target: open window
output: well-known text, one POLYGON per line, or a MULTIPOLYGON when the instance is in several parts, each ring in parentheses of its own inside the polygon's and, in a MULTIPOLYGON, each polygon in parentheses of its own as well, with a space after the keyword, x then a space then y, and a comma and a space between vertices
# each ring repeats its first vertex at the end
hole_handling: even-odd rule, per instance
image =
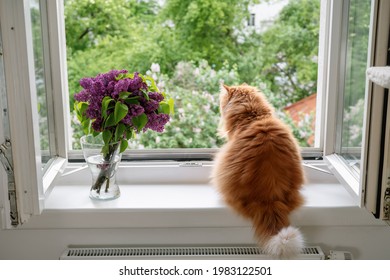
POLYGON ((332 30, 330 39, 328 79, 328 95, 326 125, 327 136, 324 151, 325 158, 331 167, 333 172, 350 193, 358 205, 365 206, 378 217, 377 213, 379 208, 374 211, 372 204, 377 205, 377 191, 380 187, 382 173, 378 171, 383 168, 382 164, 383 146, 386 141, 384 131, 386 124, 386 114, 388 114, 386 94, 377 86, 372 86, 366 77, 366 69, 371 66, 382 66, 387 64, 387 56, 389 24, 389 7, 386 1, 361 2, 352 0, 350 1, 333 1, 331 10, 334 14, 330 26, 332 30))
POLYGON ((66 92, 67 88, 64 54, 60 46, 64 43, 64 33, 61 27, 62 3, 55 1, 0 1, 2 53, 0 63, 2 78, 1 88, 2 98, 2 159, 4 165, 8 164, 7 173, 3 176, 8 179, 2 190, 5 213, 10 213, 5 215, 6 226, 16 226, 27 221, 31 215, 39 215, 43 209, 44 205, 45 194, 57 173, 65 165, 67 156, 66 129, 68 105, 66 92))
POLYGON ((390 151, 389 147, 390 143, 390 101, 389 97, 390 77, 390 42, 389 34, 390 18, 390 3, 387 1, 380 1, 378 11, 376 16, 379 23, 374 36, 375 44, 371 47, 376 50, 373 59, 372 67, 367 69, 368 82, 365 102, 366 106, 365 112, 364 137, 365 148, 362 153, 362 164, 363 176, 359 179, 364 193, 364 205, 375 217, 389 222, 390 218, 390 151))
MULTIPOLYGON (((82 158, 71 147, 70 111, 66 59, 64 4, 62 0, 52 1, 8 1, 0 0, 0 26, 1 34, 0 77, 1 109, 0 143, 2 147, 2 162, 8 161, 12 169, 8 174, 0 167, 3 182, 1 192, 2 215, 7 227, 15 227, 26 222, 31 215, 39 215, 44 208, 44 201, 51 189, 53 180, 66 164, 72 165, 73 161, 82 158)), ((354 0, 321 0, 320 36, 318 58, 318 69, 316 128, 312 147, 303 150, 303 155, 320 161, 324 158, 342 184, 348 189, 358 205, 365 206, 374 213, 379 213, 383 207, 383 201, 378 207, 377 198, 385 192, 385 188, 377 189, 378 184, 384 184, 384 180, 377 182, 379 170, 383 170, 382 163, 389 159, 380 155, 388 148, 388 139, 379 134, 390 129, 383 129, 384 119, 389 107, 383 107, 387 93, 378 87, 379 94, 374 93, 377 87, 366 81, 366 67, 386 65, 388 35, 389 5, 386 1, 372 0, 371 2, 354 0), (376 149, 379 144, 383 146, 382 150, 376 149)), ((168 151, 161 149, 151 151, 140 150, 127 154, 133 160, 143 158, 160 160, 169 158, 171 163, 177 160, 210 160, 217 147, 210 148, 172 149, 168 151)), ((206 172, 194 171, 195 176, 207 176, 206 172)), ((274 65, 283 69, 283 63, 274 65)), ((203 67, 208 71, 212 72, 211 68, 203 67)), ((142 167, 148 168, 148 161, 142 167)), ((192 172, 188 168, 184 174, 192 172)))

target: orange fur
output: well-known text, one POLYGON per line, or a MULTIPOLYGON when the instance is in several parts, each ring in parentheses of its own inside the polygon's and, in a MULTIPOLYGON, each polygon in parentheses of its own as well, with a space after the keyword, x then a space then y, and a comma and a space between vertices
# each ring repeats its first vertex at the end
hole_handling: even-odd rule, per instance
POLYGON ((289 218, 290 213, 302 205, 303 201, 300 190, 304 182, 304 175, 301 162, 300 149, 289 128, 273 115, 273 108, 256 88, 245 85, 228 87, 224 85, 221 89, 220 102, 222 129, 228 140, 216 156, 212 177, 213 182, 217 187, 227 204, 244 217, 252 222, 256 237, 263 248, 271 238, 290 225, 289 218))

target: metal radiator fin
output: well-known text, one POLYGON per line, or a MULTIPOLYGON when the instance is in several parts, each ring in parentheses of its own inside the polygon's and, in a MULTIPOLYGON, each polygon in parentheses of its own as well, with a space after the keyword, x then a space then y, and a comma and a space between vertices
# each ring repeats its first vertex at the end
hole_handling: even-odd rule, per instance
MULTIPOLYGON (((270 259, 270 257, 266 255, 257 247, 238 246, 236 247, 105 247, 101 248, 95 247, 91 247, 69 248, 65 250, 60 258, 64 260, 79 259, 270 259)), ((325 259, 325 255, 319 246, 314 246, 310 247, 304 247, 297 259, 313 259, 321 260, 325 259)))

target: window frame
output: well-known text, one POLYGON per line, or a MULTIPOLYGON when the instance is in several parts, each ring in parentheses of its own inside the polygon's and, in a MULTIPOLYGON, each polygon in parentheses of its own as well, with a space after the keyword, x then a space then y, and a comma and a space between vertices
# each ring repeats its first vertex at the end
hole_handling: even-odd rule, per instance
MULTIPOLYGON (((331 31, 330 46, 328 55, 329 65, 335 66, 328 70, 327 85, 328 86, 326 118, 327 122, 325 126, 326 133, 324 151, 324 159, 329 165, 332 172, 345 187, 356 202, 359 207, 364 207, 366 198, 365 194, 366 188, 365 179, 367 175, 367 165, 365 156, 367 151, 368 139, 370 132, 367 126, 368 113, 372 110, 370 100, 372 89, 370 83, 366 80, 365 93, 365 105, 363 131, 362 147, 360 151, 361 157, 361 171, 358 175, 355 169, 347 164, 347 162, 340 153, 341 128, 343 104, 343 95, 337 93, 341 92, 344 84, 345 64, 347 37, 347 25, 349 0, 342 1, 331 1, 333 6, 330 11, 334 13, 332 17, 334 20, 330 23, 333 31, 331 31)), ((369 39, 367 63, 367 67, 384 63, 384 61, 374 61, 374 55, 384 51, 377 48, 384 42, 378 42, 377 31, 383 20, 378 18, 378 11, 381 11, 380 5, 386 5, 381 1, 373 0, 371 3, 371 14, 369 39)), ((370 177, 374 174, 370 172, 370 177)))
POLYGON ((8 108, 8 116, 12 147, 12 158, 14 166, 13 170, 15 179, 16 195, 20 222, 27 221, 30 215, 35 214, 39 214, 43 206, 43 192, 40 165, 40 156, 38 123, 38 116, 34 112, 34 108, 37 108, 34 67, 33 68, 32 38, 28 22, 31 22, 29 11, 25 9, 26 1, 1 1, 1 21, 5 74, 5 79, 8 108), (17 82, 11 81, 11 77, 26 77, 17 82))
MULTIPOLYGON (((384 212, 386 202, 386 190, 389 186, 386 182, 390 166, 389 157, 389 149, 390 137, 389 133, 390 123, 390 102, 388 90, 379 85, 367 80, 367 90, 365 100, 366 106, 365 111, 364 134, 363 143, 365 148, 362 152, 362 168, 365 172, 365 175, 360 177, 360 183, 364 191, 364 207, 378 219, 388 220, 384 212), (385 95, 387 95, 387 105, 386 102, 385 95)), ((373 67, 378 67, 390 65, 389 45, 390 37, 389 31, 390 21, 390 1, 379 1, 376 14, 377 22, 381 23, 377 25, 376 32, 371 35, 375 43, 371 47, 375 49, 373 55, 373 67)))
MULTIPOLYGON (((0 0, 1 14, 1 35, 3 36, 4 50, 13 50, 15 54, 10 60, 5 55, 6 83, 8 96, 9 120, 11 131, 16 183, 18 190, 18 202, 21 207, 21 223, 25 223, 33 215, 40 215, 44 207, 45 195, 51 191, 50 187, 59 172, 63 171, 68 162, 80 160, 80 154, 70 152, 68 134, 70 130, 68 119, 69 106, 66 67, 66 57, 63 0, 52 1, 42 0, 46 18, 49 55, 50 78, 54 126, 52 132, 55 140, 55 152, 54 157, 44 174, 40 168, 39 160, 40 156, 38 127, 36 121, 38 117, 36 110, 35 89, 33 85, 34 78, 31 35, 28 26, 30 15, 28 0, 18 1, 10 1, 0 0), (22 79, 20 84, 14 83, 13 77, 21 76, 21 72, 26 79, 22 79), (21 115, 17 105, 21 103, 24 107, 25 114, 21 115), (19 42, 17 49, 13 49, 9 42, 19 42), (17 35, 10 31, 11 25, 16 26, 17 35)), ((352 195, 359 206, 363 206, 363 191, 362 187, 355 177, 350 176, 350 169, 343 165, 343 161, 336 152, 335 141, 336 137, 338 93, 339 81, 340 70, 337 66, 341 56, 339 49, 341 43, 342 7, 347 1, 321 0, 321 16, 326 15, 321 20, 321 27, 325 32, 320 36, 318 84, 317 120, 316 133, 317 147, 303 150, 303 157, 319 158, 323 156, 336 176, 352 195)), ((168 158, 178 160, 193 160, 210 159, 217 150, 207 149, 197 150, 191 149, 171 150, 168 158)), ((167 154, 158 149, 157 151, 136 151, 124 154, 124 159, 134 160, 145 159, 166 159, 167 154)), ((373 5, 377 5, 378 0, 373 0, 373 5)), ((9 216, 5 215, 5 220, 9 220, 9 216)))
MULTIPOLYGON (((8 119, 10 131, 10 140, 12 144, 13 173, 15 178, 16 194, 20 224, 27 222, 32 215, 39 215, 44 208, 45 194, 57 174, 64 166, 67 160, 66 125, 66 113, 69 107, 64 93, 67 89, 66 68, 66 58, 59 46, 63 43, 64 31, 62 32, 59 24, 61 19, 60 14, 61 2, 53 1, 40 1, 46 18, 50 21, 49 29, 42 28, 42 32, 48 32, 43 36, 49 39, 43 44, 51 47, 45 50, 45 67, 51 67, 45 70, 45 79, 49 79, 47 85, 47 93, 51 102, 48 106, 52 108, 52 129, 50 139, 57 139, 53 144, 52 158, 43 170, 41 164, 41 154, 39 138, 38 106, 36 94, 32 37, 31 28, 30 5, 28 0, 21 1, 0 1, 1 13, 1 33, 3 44, 5 81, 7 100, 7 115, 3 117, 8 119), (23 79, 14 79, 14 77, 23 77, 23 79)), ((11 221, 7 214, 5 219, 8 228, 11 221)), ((4 184, 3 193, 8 193, 7 184, 4 184)))

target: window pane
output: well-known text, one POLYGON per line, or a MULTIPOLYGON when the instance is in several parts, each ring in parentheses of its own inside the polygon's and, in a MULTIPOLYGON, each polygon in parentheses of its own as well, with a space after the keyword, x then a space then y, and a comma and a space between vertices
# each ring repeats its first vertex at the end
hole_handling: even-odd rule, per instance
POLYGON ((49 132, 47 99, 46 92, 45 75, 44 66, 43 45, 42 36, 41 13, 40 9, 39 0, 30 0, 31 20, 33 43, 34 62, 35 70, 35 77, 37 97, 39 117, 40 143, 42 158, 41 158, 43 166, 49 161, 50 157, 50 147, 49 132))
POLYGON ((371 3, 365 0, 350 0, 348 24, 347 45, 346 67, 344 89, 343 120, 341 138, 341 153, 353 170, 359 173, 360 169, 360 156, 362 141, 362 137, 364 105, 365 85, 366 78, 365 74, 367 66, 368 43, 371 3))
MULTIPOLYGON (((156 79, 159 87, 175 99, 175 114, 163 133, 148 132, 141 135, 134 148, 213 148, 221 146, 225 140, 219 138, 217 131, 219 120, 219 91, 220 81, 229 85, 246 83, 260 88, 275 107, 280 117, 291 126, 301 146, 314 146, 314 132, 317 78, 317 65, 320 1, 293 0, 263 1, 259 5, 250 0, 211 0, 201 1, 187 0, 143 1, 65 0, 65 22, 67 46, 67 59, 71 108, 73 108, 73 94, 82 91, 78 81, 84 77, 93 77, 113 69, 127 69, 131 72, 147 73, 156 79)), ((73 113, 72 117, 73 149, 80 149, 79 138, 83 133, 81 127, 73 113)))

